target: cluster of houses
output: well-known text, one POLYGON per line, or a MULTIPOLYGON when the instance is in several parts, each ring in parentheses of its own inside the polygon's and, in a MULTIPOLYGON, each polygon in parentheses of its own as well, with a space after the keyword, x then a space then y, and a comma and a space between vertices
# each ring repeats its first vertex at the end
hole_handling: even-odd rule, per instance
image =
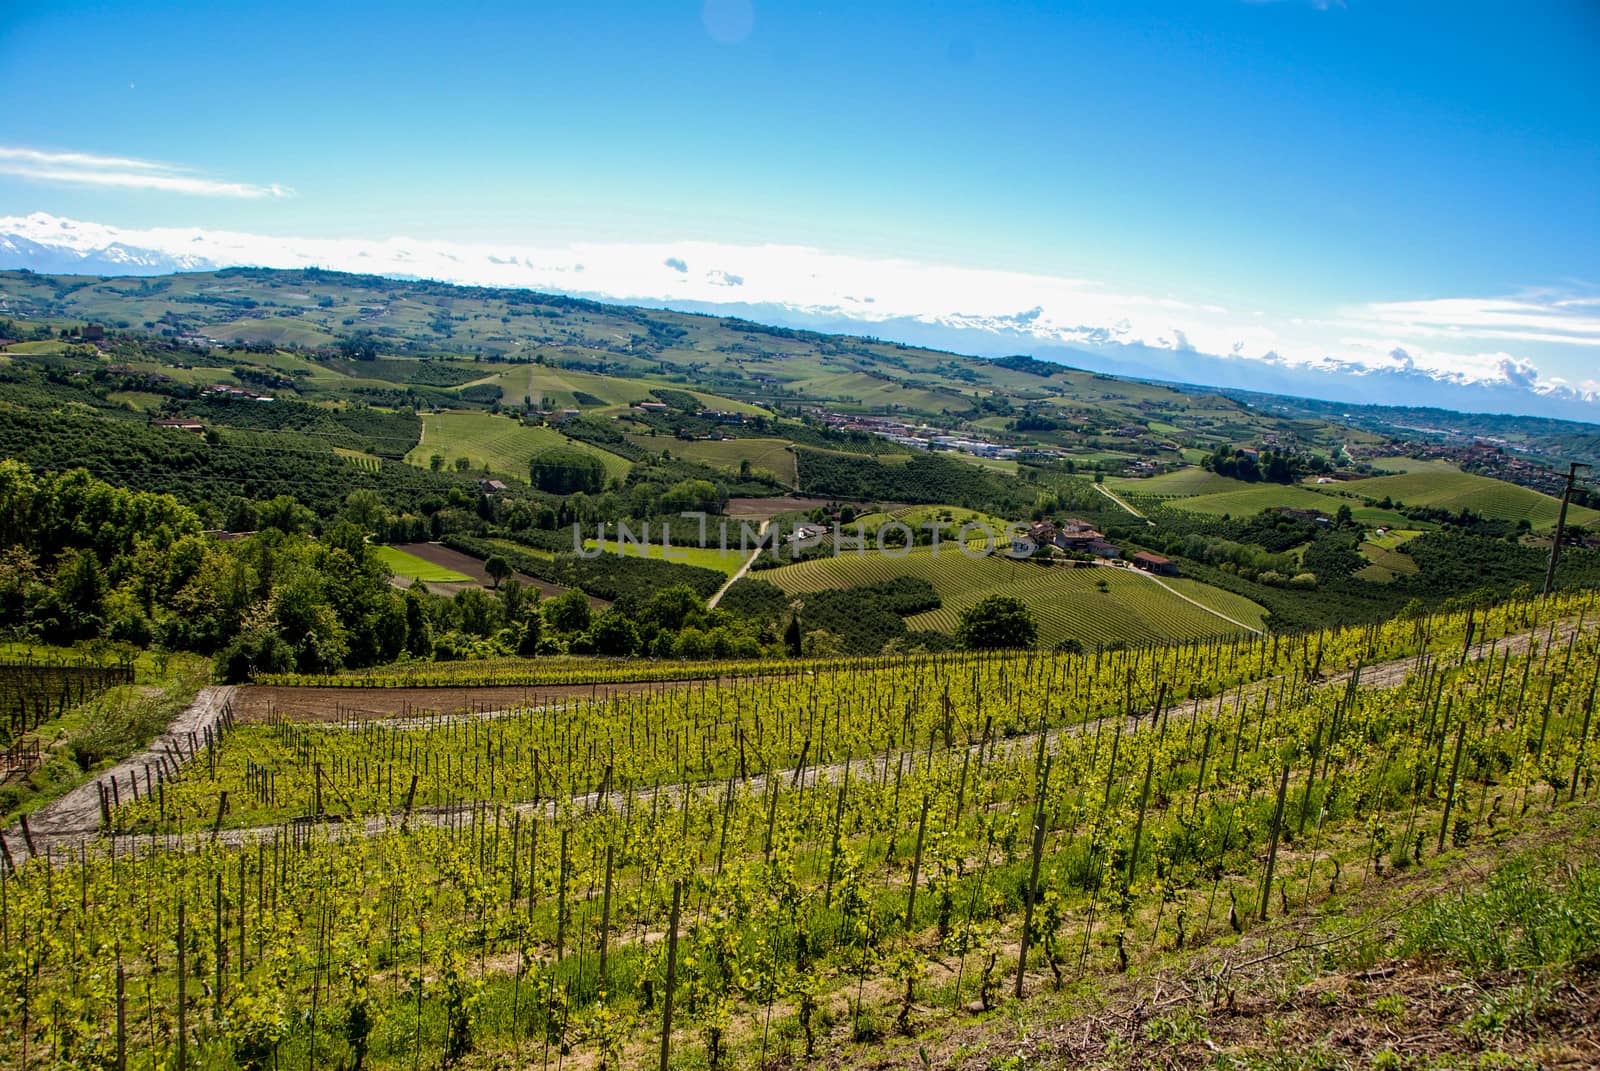
POLYGON ((1049 458, 1064 456, 1061 451, 1041 448, 1017 447, 982 439, 949 434, 937 428, 883 417, 839 414, 824 410, 814 412, 827 427, 835 430, 871 434, 914 449, 929 451, 948 451, 965 453, 973 456, 1006 460, 1032 457, 1049 458))
POLYGON ((214 384, 201 390, 200 395, 203 398, 228 401, 274 402, 272 395, 240 387, 223 384, 214 384))
MULTIPOLYGON (((1103 534, 1085 521, 1070 518, 1061 522, 1047 521, 1034 522, 1027 532, 1013 537, 1009 554, 1016 558, 1031 558, 1042 549, 1052 547, 1067 552, 1089 554, 1109 562, 1121 558, 1121 550, 1108 541, 1103 534)), ((1177 565, 1166 557, 1141 550, 1128 559, 1129 565, 1155 574, 1172 576, 1178 573, 1177 565)))
MULTIPOLYGON (((746 415, 738 412, 710 409, 704 409, 695 413, 695 417, 723 425, 743 425, 746 421, 746 415)), ((664 415, 672 411, 672 407, 663 402, 655 400, 646 400, 634 404, 631 408, 649 414, 664 415)))

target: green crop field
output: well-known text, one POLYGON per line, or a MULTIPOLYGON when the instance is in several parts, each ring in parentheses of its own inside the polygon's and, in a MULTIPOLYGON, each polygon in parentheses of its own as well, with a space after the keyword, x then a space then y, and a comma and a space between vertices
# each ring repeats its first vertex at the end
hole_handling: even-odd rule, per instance
POLYGON ((405 459, 410 463, 426 467, 434 454, 442 454, 447 465, 452 465, 457 458, 466 457, 474 468, 486 466, 492 472, 527 482, 529 461, 537 452, 558 447, 575 449, 594 455, 602 461, 610 478, 625 477, 632 464, 615 454, 570 439, 552 428, 524 426, 513 418, 480 412, 445 412, 423 415, 423 438, 405 459))
POLYGON ((635 444, 656 453, 665 450, 673 457, 700 462, 727 471, 738 471, 741 461, 748 460, 753 468, 773 472, 779 479, 792 486, 797 482, 796 459, 787 440, 772 438, 761 438, 683 441, 668 437, 655 437, 634 434, 627 437, 635 444))
POLYGON ((1252 485, 1220 475, 1198 467, 1187 467, 1160 476, 1141 478, 1108 478, 1105 485, 1120 493, 1154 497, 1186 497, 1246 488, 1252 485))
POLYGON ((599 399, 608 407, 621 407, 649 397, 648 388, 643 385, 611 377, 526 363, 473 381, 466 386, 493 384, 503 387, 506 404, 519 405, 526 399, 536 406, 542 402, 554 407, 588 409, 593 406, 580 403, 576 394, 581 393, 599 399))
POLYGON ((906 525, 918 532, 926 525, 937 523, 942 525, 942 536, 952 536, 967 524, 976 524, 994 532, 997 539, 1003 538, 1012 523, 994 515, 962 507, 938 505, 913 505, 886 512, 878 512, 861 515, 857 519, 870 533, 878 526, 895 521, 906 525))
POLYGON ((344 458, 357 467, 370 472, 377 472, 381 466, 380 458, 353 449, 341 447, 334 447, 332 452, 344 458))
POLYGON ((1259 630, 1265 629, 1267 612, 1265 608, 1245 597, 1191 578, 1177 577, 1166 577, 1162 582, 1187 597, 1209 608, 1259 630))
POLYGON ((225 342, 240 340, 249 343, 264 343, 315 348, 328 346, 335 340, 332 334, 300 318, 269 317, 243 319, 232 322, 214 325, 207 332, 215 338, 225 342))
MULTIPOLYGON (((619 551, 617 542, 608 538, 604 549, 609 553, 620 553, 625 557, 643 557, 716 570, 728 576, 733 575, 748 556, 735 545, 726 550, 716 546, 701 547, 676 545, 665 549, 658 543, 650 543, 643 546, 630 542, 619 551)), ((593 549, 598 545, 594 539, 587 539, 584 546, 588 549, 593 549)))
MULTIPOLYGON (((1445 469, 1429 470, 1351 482, 1340 486, 1344 491, 1376 501, 1388 497, 1395 502, 1411 506, 1424 506, 1456 511, 1469 509, 1491 519, 1517 521, 1525 518, 1537 529, 1553 528, 1559 511, 1559 499, 1497 479, 1445 469)), ((1600 520, 1600 511, 1576 506, 1569 509, 1569 524, 1588 525, 1600 520)))
POLYGON ((107 400, 120 403, 131 409, 141 412, 147 412, 157 408, 167 400, 165 396, 149 392, 133 391, 118 391, 107 394, 107 400))
POLYGON ((1378 583, 1390 583, 1399 575, 1414 575, 1419 571, 1416 561, 1398 549, 1421 533, 1420 530, 1392 528, 1383 535, 1372 534, 1359 545, 1359 552, 1370 564, 1356 571, 1354 575, 1360 579, 1378 583))
POLYGON ((373 553, 397 577, 440 583, 470 582, 471 578, 460 573, 429 562, 421 558, 389 546, 374 546, 373 553))
POLYGON ((1347 500, 1297 486, 1276 484, 1253 484, 1230 480, 1231 489, 1171 500, 1167 503, 1171 508, 1217 516, 1227 514, 1237 518, 1251 516, 1266 509, 1276 507, 1316 510, 1331 516, 1343 505, 1356 505, 1347 500))
MULTIPOLYGON (((1129 570, 1095 567, 1075 568, 1011 562, 997 557, 973 558, 946 550, 936 555, 922 548, 897 558, 876 554, 821 559, 751 574, 772 582, 792 595, 884 581, 901 575, 927 579, 944 601, 942 608, 907 618, 910 628, 954 632, 961 612, 990 594, 1012 594, 1028 605, 1038 621, 1041 647, 1073 638, 1088 647, 1115 642, 1142 643, 1194 639, 1238 632, 1237 628, 1208 611, 1187 603, 1147 577, 1129 570)), ((1247 624, 1259 622, 1266 611, 1247 600, 1189 581, 1183 593, 1247 624)))
POLYGON ((1408 474, 1420 472, 1439 472, 1460 473, 1460 468, 1455 463, 1441 459, 1421 459, 1399 456, 1386 456, 1371 459, 1371 464, 1377 469, 1408 474))

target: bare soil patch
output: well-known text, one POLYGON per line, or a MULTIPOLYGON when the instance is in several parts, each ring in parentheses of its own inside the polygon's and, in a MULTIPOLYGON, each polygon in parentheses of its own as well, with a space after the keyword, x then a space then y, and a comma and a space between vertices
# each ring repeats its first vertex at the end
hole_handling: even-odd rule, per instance
POLYGON ((783 496, 763 498, 730 498, 725 511, 729 517, 739 519, 757 519, 764 520, 783 512, 806 511, 828 504, 828 499, 802 496, 783 496))
POLYGON ((240 722, 260 722, 274 715, 305 722, 341 722, 366 719, 404 717, 426 713, 473 714, 581 699, 605 699, 613 695, 700 686, 709 682, 695 681, 656 681, 574 685, 392 688, 300 687, 250 685, 237 687, 233 705, 240 722))

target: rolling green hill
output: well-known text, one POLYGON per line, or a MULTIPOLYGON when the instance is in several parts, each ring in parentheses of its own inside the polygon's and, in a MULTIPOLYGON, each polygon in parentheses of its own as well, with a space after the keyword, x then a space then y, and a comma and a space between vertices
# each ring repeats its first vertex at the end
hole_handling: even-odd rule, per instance
MULTIPOLYGON (((1398 503, 1444 509, 1452 512, 1467 509, 1494 520, 1517 521, 1526 518, 1537 529, 1553 528, 1559 511, 1559 499, 1496 479, 1437 467, 1429 467, 1423 470, 1341 484, 1341 490, 1373 500, 1387 497, 1398 503)), ((1569 509, 1568 522, 1586 526, 1600 520, 1600 511, 1576 506, 1569 509)))
MULTIPOLYGON (((819 559, 751 574, 774 583, 791 595, 882 582, 903 575, 927 580, 943 600, 943 607, 906 619, 911 628, 953 633, 962 611, 990 594, 1012 594, 1028 604, 1039 623, 1041 645, 1049 646, 1071 639, 1090 647, 1118 642, 1141 643, 1196 639, 1244 631, 1222 618, 1184 600, 1149 577, 1129 569, 1095 567, 1075 568, 1009 561, 998 557, 971 558, 947 549, 937 555, 921 548, 898 558, 875 554, 819 559)), ((1266 612, 1251 601, 1193 581, 1179 581, 1181 594, 1258 629, 1266 612)))

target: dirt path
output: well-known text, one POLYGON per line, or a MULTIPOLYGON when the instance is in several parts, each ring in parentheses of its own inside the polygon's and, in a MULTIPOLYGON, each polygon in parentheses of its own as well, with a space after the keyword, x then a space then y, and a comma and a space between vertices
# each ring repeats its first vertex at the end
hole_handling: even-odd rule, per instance
POLYGON ((1153 574, 1140 569, 1133 569, 1132 571, 1147 578, 1178 598, 1208 613, 1232 624, 1252 634, 1258 635, 1262 634, 1262 630, 1251 626, 1229 616, 1186 595, 1169 585, 1153 574))
MULTIPOLYGON (((197 831, 172 834, 123 834, 101 840, 98 794, 92 781, 36 813, 31 822, 34 845, 40 855, 52 849, 63 862, 82 844, 119 854, 166 850, 212 841, 236 847, 273 836, 283 824, 225 829, 215 834, 197 831)), ((755 773, 739 782, 743 789, 760 795, 774 780, 794 788, 864 776, 906 752, 870 755, 836 762, 755 773)), ((335 839, 373 836, 409 826, 445 827, 459 822, 474 807, 472 802, 415 809, 409 816, 397 811, 347 823, 334 819, 317 824, 335 839)), ((145 762, 156 763, 164 744, 185 739, 190 729, 200 735, 238 695, 235 688, 207 688, 151 748, 115 769, 124 780, 145 762)), ((1454 664, 1463 660, 1461 652, 1426 652, 1414 656, 1343 670, 1315 682, 1317 688, 1343 687, 1355 676, 1363 688, 1394 688, 1429 664, 1454 664)), ((550 818, 567 809, 587 812, 606 807, 622 808, 630 794, 603 786, 567 798, 494 804, 502 812, 550 818)), ((1466 652, 1465 662, 1528 652, 1534 641, 1567 641, 1578 629, 1572 621, 1478 642, 1466 652)), ((632 790, 635 806, 656 796, 679 801, 688 793, 707 798, 727 791, 729 778, 632 790)), ((1286 679, 1281 675, 1242 684, 1203 701, 1210 706, 1271 696, 1286 679)), ((1011 756, 1039 745, 1038 731, 967 747, 971 753, 986 745, 991 755, 1011 756)), ((1046 741, 1089 731, 1118 718, 1113 715, 1044 731, 1046 741)), ((6 841, 19 861, 20 828, 5 831, 6 841)), ((1133 728, 1151 712, 1144 710, 1123 717, 1125 727, 1133 728)), ((496 712, 484 709, 479 716, 492 717, 496 712)))
POLYGON ((1091 484, 1095 490, 1111 500, 1119 507, 1133 516, 1144 521, 1149 526, 1154 527, 1155 523, 1147 518, 1118 495, 1106 488, 1101 484, 1091 484))
POLYGON ((164 733, 142 751, 42 807, 28 817, 29 833, 24 835, 20 822, 4 832, 6 843, 19 863, 29 852, 27 841, 31 838, 35 851, 72 845, 99 833, 101 818, 99 785, 116 780, 125 792, 131 779, 136 780, 139 792, 144 790, 147 769, 186 759, 190 749, 190 734, 201 740, 230 707, 236 689, 230 686, 209 686, 201 689, 193 702, 170 723, 164 733))
POLYGON ((749 557, 721 588, 716 591, 707 602, 707 609, 714 609, 722 597, 731 586, 746 575, 757 559, 765 549, 765 540, 770 524, 770 520, 763 520, 758 533, 757 544, 749 557))

